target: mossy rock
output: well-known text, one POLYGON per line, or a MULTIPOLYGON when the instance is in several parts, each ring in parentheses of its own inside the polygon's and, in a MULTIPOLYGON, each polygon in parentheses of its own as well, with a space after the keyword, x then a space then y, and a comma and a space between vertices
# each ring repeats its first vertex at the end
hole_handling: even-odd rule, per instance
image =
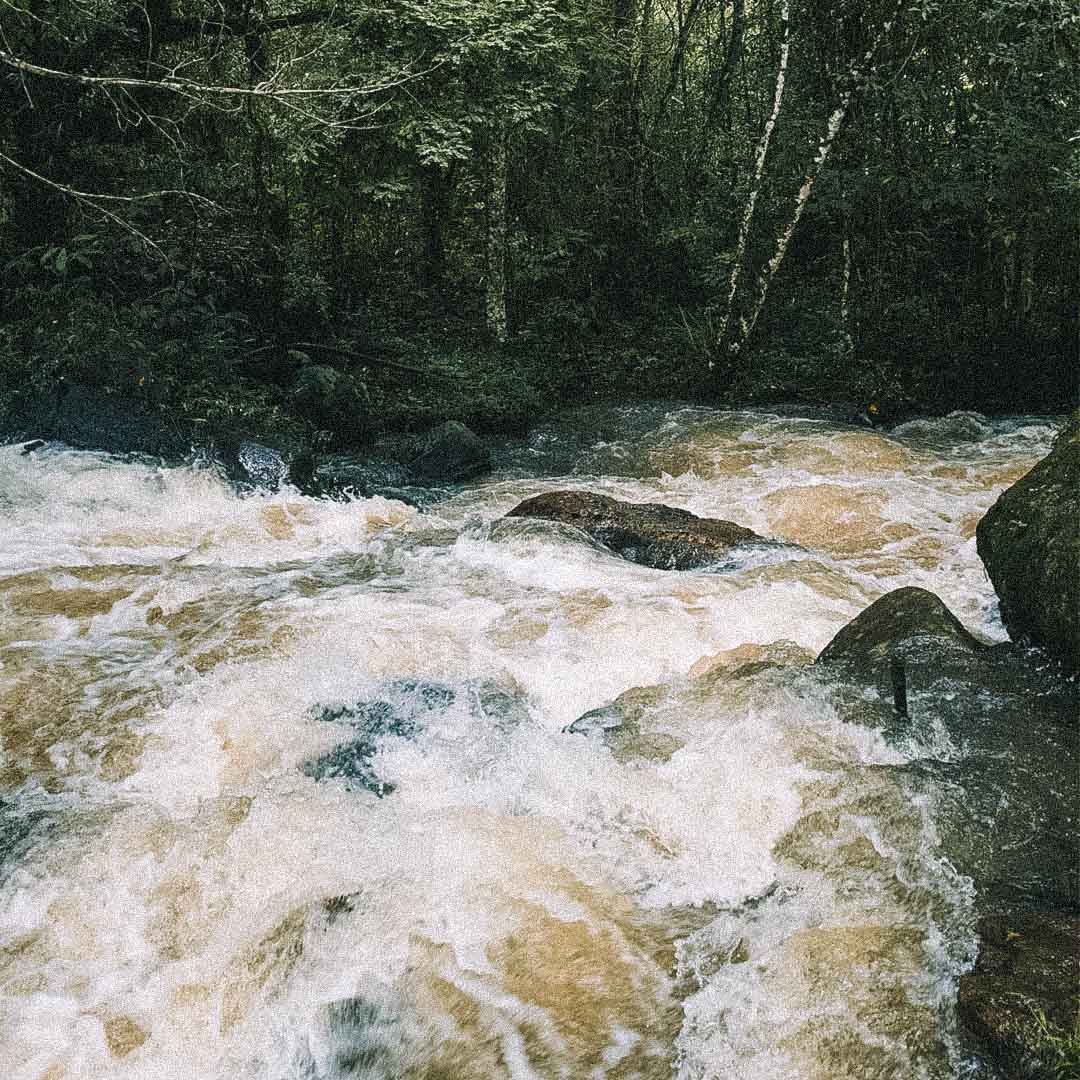
POLYGON ((977 548, 1000 600, 1001 616, 1012 637, 1039 645, 1075 671, 1080 671, 1080 468, 1080 414, 1079 410, 1056 440, 1050 454, 1003 493, 977 526, 977 548))

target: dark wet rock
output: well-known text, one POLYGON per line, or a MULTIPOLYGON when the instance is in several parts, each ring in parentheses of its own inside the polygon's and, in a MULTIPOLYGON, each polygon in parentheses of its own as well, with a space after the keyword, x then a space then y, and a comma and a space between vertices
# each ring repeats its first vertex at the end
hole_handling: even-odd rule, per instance
POLYGON ((42 439, 35 439, 26 443, 21 449, 21 456, 27 456, 36 450, 40 449, 46 445, 46 441, 42 439))
POLYGON ((976 883, 981 913, 998 913, 1034 903, 1066 904, 1080 889, 1080 860, 1076 859, 1075 834, 1080 814, 1080 738, 1075 721, 1080 705, 1076 682, 1063 678, 1041 654, 1009 643, 989 647, 971 635, 934 594, 910 587, 883 596, 838 633, 818 658, 814 668, 831 692, 842 717, 877 728, 912 762, 897 774, 915 797, 933 799, 943 850, 954 867, 976 883), (897 677, 903 684, 903 709, 897 707, 897 677))
POLYGON ((92 387, 61 381, 47 392, 17 397, 10 401, 0 419, 0 430, 15 434, 24 439, 60 441, 79 449, 99 450, 114 453, 142 453, 173 459, 182 459, 202 435, 198 426, 165 410, 156 409, 128 398, 107 394, 92 387))
POLYGON ((620 729, 627 723, 627 716, 619 706, 613 703, 589 711, 585 713, 563 729, 566 733, 588 736, 599 735, 603 737, 606 733, 620 729))
POLYGON ((718 563, 737 546, 771 543, 752 531, 729 521, 699 517, 687 511, 658 504, 631 504, 588 491, 555 491, 520 502, 507 516, 537 518, 574 526, 626 559, 657 569, 690 570, 718 563))
POLYGON ((423 483, 457 483, 491 470, 491 457, 488 445, 464 424, 451 419, 416 439, 414 454, 408 462, 409 473, 417 481, 423 483))
POLYGON ((977 548, 1000 600, 1002 619, 1014 639, 1026 639, 1046 649, 1076 671, 1080 671, 1080 414, 1076 414, 1055 442, 1050 454, 1003 494, 976 527, 977 548))
POLYGON ((0 884, 4 883, 12 872, 24 863, 31 851, 38 845, 44 843, 59 826, 61 811, 53 808, 28 810, 13 800, 0 799, 0 884))
POLYGON ((354 1080, 403 1075, 402 1061, 411 1032, 403 1022, 402 1007, 384 991, 379 1001, 374 995, 380 994, 378 988, 372 986, 365 997, 358 996, 332 1001, 320 1007, 319 1015, 318 1058, 313 1054, 311 1046, 305 1041, 298 1046, 291 1075, 311 1080, 331 1077, 354 1080))
POLYGON ((1080 913, 1031 911, 982 918, 978 923, 979 953, 974 969, 961 977, 958 998, 959 1018, 994 1064, 1008 1076, 1054 1079, 1080 1073, 1061 1071, 1066 1062, 1060 1044, 1047 1036, 1072 1034, 1074 1041, 1072 1068, 1080 1066, 1075 1043, 1080 1006, 1080 913))
POLYGON ((289 467, 282 454, 277 450, 259 443, 245 441, 240 444, 237 453, 237 463, 249 482, 257 488, 272 491, 277 490, 288 477, 289 467))
POLYGON ((306 491, 313 487, 315 461, 312 449, 301 437, 286 434, 270 436, 269 441, 255 441, 246 430, 232 426, 231 421, 211 425, 190 420, 167 410, 77 384, 60 382, 51 392, 10 402, 0 418, 0 431, 15 433, 21 439, 31 439, 22 450, 27 454, 53 440, 79 450, 102 451, 119 455, 146 455, 171 463, 200 460, 219 469, 228 480, 245 490, 275 490, 287 481, 306 491))
POLYGON ((214 465, 240 492, 277 492, 283 485, 290 484, 307 493, 313 493, 315 461, 314 450, 300 438, 283 437, 271 443, 253 440, 242 433, 224 431, 216 433, 196 456, 214 465))
POLYGON ((427 506, 440 497, 439 485, 457 484, 491 469, 491 457, 488 445, 461 423, 450 421, 423 435, 384 435, 369 445, 367 453, 355 454, 340 453, 324 455, 314 467, 311 487, 314 492, 334 498, 382 496, 402 500, 418 506, 427 506))
POLYGON ((404 464, 383 458, 367 458, 358 455, 334 454, 320 460, 315 467, 311 484, 303 489, 313 494, 339 500, 378 497, 397 500, 424 509, 439 501, 446 493, 443 489, 415 483, 404 464))
POLYGON ((353 729, 350 738, 319 757, 303 764, 302 773, 316 780, 339 779, 349 787, 361 788, 382 797, 393 792, 394 786, 378 777, 373 763, 376 753, 390 740, 413 740, 453 708, 461 708, 488 726, 507 730, 524 718, 523 706, 510 694, 490 682, 470 681, 457 685, 406 679, 388 681, 369 697, 345 704, 318 707, 311 712, 314 719, 353 729))
POLYGON ((1080 700, 1077 686, 1040 652, 1011 644, 986 646, 973 637, 932 593, 906 588, 881 598, 840 632, 821 655, 813 670, 828 688, 842 718, 878 728, 887 741, 902 750, 906 764, 888 766, 893 779, 912 800, 932 808, 935 838, 946 868, 971 882, 984 943, 979 966, 963 985, 959 1007, 967 1025, 988 1043, 992 1056, 1007 1076, 1030 1076, 1027 1048, 1036 1025, 1027 997, 1046 1010, 1051 1003, 1034 992, 1045 973, 1075 969, 1077 940, 1036 928, 1031 910, 1069 909, 1080 895, 1080 865, 1075 844, 1080 815, 1080 700), (1031 962, 1021 956, 1015 932, 1032 944, 1031 962), (897 668, 904 682, 904 708, 897 708, 897 668))
POLYGON ((838 632, 818 657, 818 663, 851 665, 866 668, 878 667, 894 655, 903 655, 920 650, 945 648, 971 651, 985 648, 984 644, 971 634, 941 600, 933 593, 917 587, 905 587, 888 593, 878 599, 838 632))

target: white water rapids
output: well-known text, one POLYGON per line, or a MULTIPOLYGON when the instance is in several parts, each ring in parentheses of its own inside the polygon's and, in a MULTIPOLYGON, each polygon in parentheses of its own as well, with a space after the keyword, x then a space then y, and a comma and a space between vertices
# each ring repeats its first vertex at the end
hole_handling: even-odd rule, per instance
POLYGON ((905 797, 889 773, 906 758, 871 729, 843 721, 805 665, 836 631, 884 591, 906 584, 933 589, 976 634, 1004 639, 993 592, 975 552, 974 526, 999 493, 1047 453, 1056 425, 1041 418, 990 420, 969 414, 907 424, 889 435, 771 414, 652 405, 544 428, 503 454, 500 471, 420 510, 389 499, 317 500, 288 491, 239 497, 209 468, 169 467, 50 446, 28 455, 0 446, 0 1074, 10 1080, 468 1080, 951 1077, 963 1071, 951 1014, 957 974, 972 956, 972 889, 938 851, 931 806, 905 797), (567 486, 678 506, 800 544, 702 573, 654 571, 623 561, 566 527, 501 517, 523 497, 567 486), (638 725, 615 746, 562 729, 633 687, 638 725))

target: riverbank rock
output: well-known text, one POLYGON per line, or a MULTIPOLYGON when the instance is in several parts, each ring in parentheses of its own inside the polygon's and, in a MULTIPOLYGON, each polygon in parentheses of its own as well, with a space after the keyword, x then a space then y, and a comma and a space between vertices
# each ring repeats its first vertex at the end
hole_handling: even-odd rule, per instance
POLYGON ((1050 454, 1002 494, 976 527, 977 548, 1000 600, 1002 618, 1012 637, 1029 640, 1061 659, 1073 671, 1080 671, 1080 412, 1056 439, 1050 454))
POLYGON ((942 647, 976 650, 984 648, 985 644, 971 634, 941 600, 933 593, 917 587, 905 587, 887 593, 872 604, 838 632, 817 658, 817 662, 823 664, 843 664, 863 668, 879 666, 899 652, 909 652, 922 646, 932 651, 942 647))
POLYGON ((103 393, 95 388, 61 380, 48 390, 16 397, 8 403, 0 416, 0 435, 31 440, 59 441, 78 449, 97 450, 113 453, 142 453, 177 460, 187 455, 201 434, 197 426, 164 410, 156 410, 137 401, 103 393))
POLYGON ((506 516, 537 518, 574 526, 626 559, 655 569, 692 570, 717 562, 738 545, 772 543, 751 530, 725 520, 698 517, 690 512, 660 504, 631 504, 588 491, 557 491, 536 496, 521 503, 506 516))
POLYGON ((288 433, 265 436, 266 441, 255 441, 246 429, 228 421, 211 424, 197 423, 165 409, 155 409, 137 401, 103 393, 92 387, 60 382, 49 392, 21 399, 0 414, 0 435, 30 439, 22 451, 28 454, 54 440, 79 450, 100 451, 120 455, 142 453, 176 465, 195 457, 211 461, 242 491, 263 490, 275 491, 286 482, 308 491, 313 485, 315 461, 312 449, 302 437, 288 433))
POLYGON ((979 955, 974 969, 960 978, 958 1008, 961 1021, 981 1045, 994 1064, 1010 1076, 1035 1077, 1056 1080, 1060 1077, 1080 1075, 1080 1046, 1077 1042, 1078 1011, 1080 1007, 1080 914, 1036 911, 982 918, 978 923, 979 955), (1063 1039, 1072 1036, 1072 1059, 1063 1039), (1060 1069, 1068 1062, 1077 1072, 1060 1069))
POLYGON ((490 470, 491 466, 490 450, 484 442, 464 424, 451 419, 419 437, 416 443, 415 452, 407 466, 412 477, 419 483, 458 483, 490 470))

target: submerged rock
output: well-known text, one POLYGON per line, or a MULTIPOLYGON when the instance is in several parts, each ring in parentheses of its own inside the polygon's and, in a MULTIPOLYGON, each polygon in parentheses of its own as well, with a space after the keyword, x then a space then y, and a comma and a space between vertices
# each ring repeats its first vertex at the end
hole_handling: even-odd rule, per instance
POLYGON ((814 653, 790 640, 783 639, 766 644, 748 643, 701 658, 693 664, 688 673, 690 678, 704 678, 718 674, 724 676, 775 665, 801 667, 814 662, 814 653))
POLYGON ((380 797, 394 792, 394 785, 383 780, 375 770, 374 759, 380 748, 392 740, 410 740, 418 737, 435 721, 457 706, 492 728, 507 727, 517 723, 524 715, 522 707, 512 695, 492 683, 470 681, 457 685, 408 679, 388 681, 370 696, 345 704, 318 707, 312 711, 313 718, 352 729, 351 737, 324 754, 303 764, 300 771, 315 780, 339 779, 348 787, 367 790, 380 797))
POLYGON ((1028 639, 1061 659, 1072 669, 1080 672, 1080 414, 1076 415, 1056 440, 1050 454, 1003 493, 976 527, 977 548, 1000 600, 1002 619, 1015 639, 1028 639))
POLYGON ((236 456, 237 464, 245 475, 248 482, 257 488, 275 492, 289 475, 289 466, 280 452, 262 444, 250 441, 243 441, 238 448, 236 456))
POLYGON ((872 604, 838 632, 819 655, 817 662, 824 664, 842 664, 865 668, 877 667, 894 655, 916 651, 920 648, 931 651, 942 647, 975 650, 985 648, 985 644, 971 634, 935 594, 917 587, 905 587, 887 593, 872 604))
POLYGON ((1079 1073, 1062 1070, 1065 1065, 1080 1070, 1080 1046, 1076 1045, 1080 1018, 1080 914, 1033 911, 982 918, 978 925, 980 943, 978 959, 973 970, 960 978, 958 1009, 961 1021, 981 1044, 996 1066, 1011 1076, 1038 1077, 1053 1080, 1079 1073), (1072 1036, 1071 1061, 1063 1042, 1072 1036))
POLYGON ((687 511, 660 504, 632 504, 587 491, 555 491, 531 498, 519 504, 506 516, 538 518, 574 526, 626 559, 655 569, 692 570, 717 562, 739 545, 772 543, 751 530, 725 520, 699 517, 687 511))

